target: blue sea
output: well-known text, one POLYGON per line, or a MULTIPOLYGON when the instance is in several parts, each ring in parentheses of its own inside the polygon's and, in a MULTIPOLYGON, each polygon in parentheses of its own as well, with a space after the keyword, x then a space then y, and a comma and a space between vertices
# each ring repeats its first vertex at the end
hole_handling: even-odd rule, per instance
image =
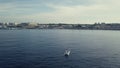
POLYGON ((25 29, 27 30, 0 30, 0 68, 120 68, 120 31, 104 30, 67 30, 63 29, 59 30, 60 29, 46 30, 45 29, 39 30, 29 30, 25 29), (64 50, 69 48, 71 51, 71 52, 69 56, 67 57, 64 56, 64 50))

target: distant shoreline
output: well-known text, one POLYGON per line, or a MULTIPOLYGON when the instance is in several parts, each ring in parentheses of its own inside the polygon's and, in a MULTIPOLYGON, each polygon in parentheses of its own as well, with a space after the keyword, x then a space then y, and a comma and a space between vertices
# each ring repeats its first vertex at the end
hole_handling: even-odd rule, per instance
POLYGON ((0 30, 14 30, 29 29, 68 29, 83 30, 120 30, 120 24, 118 23, 115 24, 111 23, 107 24, 109 23, 105 24, 107 23, 102 23, 88 24, 38 24, 24 23, 14 24, 16 23, 10 23, 6 24, 4 23, 0 23, 0 30))
POLYGON ((107 30, 105 31, 109 30, 120 31, 120 29, 0 29, 1 30, 107 30))

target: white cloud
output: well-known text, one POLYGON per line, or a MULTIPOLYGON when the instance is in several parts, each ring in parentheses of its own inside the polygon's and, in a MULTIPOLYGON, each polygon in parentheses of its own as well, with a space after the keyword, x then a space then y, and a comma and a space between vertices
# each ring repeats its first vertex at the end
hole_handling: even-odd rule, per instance
POLYGON ((109 6, 99 4, 98 5, 84 6, 80 5, 74 6, 67 6, 53 5, 48 5, 51 7, 55 9, 57 11, 47 13, 43 13, 35 14, 28 16, 25 17, 28 18, 32 18, 30 19, 35 18, 36 20, 39 19, 44 21, 42 22, 47 22, 47 23, 51 21, 51 22, 55 22, 57 23, 61 22, 70 23, 94 23, 95 21, 99 21, 100 17, 101 18, 108 16, 110 14, 104 13, 110 10, 108 7, 109 6), (98 17, 99 19, 97 19, 98 17))
MULTIPOLYGON (((14 19, 21 21, 29 21, 34 22, 49 23, 61 23, 59 22, 68 23, 92 23, 100 21, 100 22, 104 21, 105 22, 120 22, 120 18, 119 14, 120 10, 119 8, 120 6, 119 2, 120 2, 119 0, 98 0, 100 1, 96 0, 90 0, 95 4, 87 5, 74 5, 70 6, 66 5, 67 6, 63 5, 56 5, 47 3, 47 6, 54 9, 56 11, 50 12, 41 13, 36 13, 29 15, 15 16, 14 19)), ((72 2, 71 0, 70 2, 72 2)))

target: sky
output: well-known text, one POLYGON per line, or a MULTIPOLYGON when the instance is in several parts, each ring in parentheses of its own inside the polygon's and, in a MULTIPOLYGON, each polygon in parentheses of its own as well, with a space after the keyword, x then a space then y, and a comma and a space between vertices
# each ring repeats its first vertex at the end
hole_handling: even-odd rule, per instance
POLYGON ((44 24, 47 23, 58 23, 75 24, 92 24, 96 22, 100 22, 115 23, 119 23, 120 21, 120 4, 120 0, 0 0, 0 22, 14 22, 18 23, 25 22, 35 22, 44 24))

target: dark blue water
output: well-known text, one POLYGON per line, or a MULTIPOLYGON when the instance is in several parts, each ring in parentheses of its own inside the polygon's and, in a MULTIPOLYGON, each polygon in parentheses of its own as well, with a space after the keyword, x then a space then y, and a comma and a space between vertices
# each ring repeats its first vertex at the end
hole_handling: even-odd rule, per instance
POLYGON ((107 31, 97 30, 99 31, 93 30, 0 30, 0 68, 120 68, 120 31, 107 31), (71 53, 69 57, 64 57, 64 52, 66 48, 67 48, 71 49, 71 53))

